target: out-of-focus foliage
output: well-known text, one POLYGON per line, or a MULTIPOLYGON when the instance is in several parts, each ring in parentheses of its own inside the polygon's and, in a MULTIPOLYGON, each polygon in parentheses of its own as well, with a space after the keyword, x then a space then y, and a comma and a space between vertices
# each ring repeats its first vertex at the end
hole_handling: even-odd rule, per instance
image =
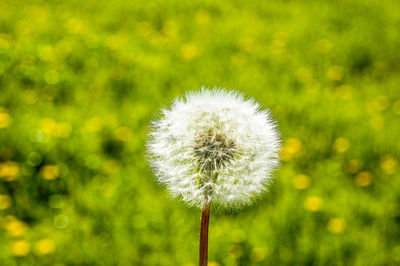
POLYGON ((149 121, 176 96, 204 85, 239 89, 271 109, 282 133, 282 166, 276 173, 276 180, 263 200, 239 212, 226 213, 212 212, 210 228, 210 265, 400 265, 400 141, 400 2, 396 0, 288 1, 91 1, 63 1, 1 0, 0 8, 0 265, 197 265, 199 211, 170 198, 164 188, 156 184, 145 160, 145 144, 149 121))

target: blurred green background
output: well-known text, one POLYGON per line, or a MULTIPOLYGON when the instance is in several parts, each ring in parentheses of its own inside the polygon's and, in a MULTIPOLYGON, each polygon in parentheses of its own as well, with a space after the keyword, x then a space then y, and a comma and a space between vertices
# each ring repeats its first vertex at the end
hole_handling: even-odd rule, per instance
POLYGON ((400 177, 399 173, 400 91, 400 2, 396 0, 284 1, 123 1, 65 1, 1 0, 0 9, 0 265, 177 265, 188 266, 197 264, 200 211, 171 198, 155 180, 145 160, 145 144, 149 121, 176 96, 203 86, 236 89, 271 109, 282 135, 282 164, 268 193, 254 205, 237 212, 212 212, 210 225, 209 252, 210 265, 400 265, 400 177))

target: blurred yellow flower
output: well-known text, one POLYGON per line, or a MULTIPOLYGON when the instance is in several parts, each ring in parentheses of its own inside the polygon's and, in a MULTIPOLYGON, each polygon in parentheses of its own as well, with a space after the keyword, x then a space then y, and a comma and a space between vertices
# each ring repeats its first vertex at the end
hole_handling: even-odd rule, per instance
POLYGON ((352 92, 353 88, 351 86, 347 85, 342 85, 336 88, 335 87, 334 95, 338 98, 343 100, 347 100, 351 98, 352 94, 352 92))
POLYGON ((86 121, 85 127, 87 131, 92 132, 96 132, 102 129, 103 127, 103 121, 98 117, 92 117, 86 121))
POLYGON ((8 195, 4 194, 0 194, 0 210, 4 210, 8 208, 12 205, 12 201, 10 197, 8 195))
POLYGON ((30 251, 30 244, 24 240, 17 240, 19 241, 14 241, 11 246, 11 249, 14 256, 26 256, 30 251))
POLYGON ((132 133, 130 129, 131 128, 125 127, 119 127, 115 130, 115 134, 117 139, 124 142, 128 141, 131 137, 132 133))
POLYGON ((44 255, 52 253, 55 251, 55 243, 50 239, 41 239, 35 243, 35 253, 39 255, 44 255))
POLYGON ((234 244, 230 246, 229 251, 229 255, 233 258, 240 258, 243 254, 244 250, 243 252, 243 247, 241 245, 237 244, 234 244))
POLYGON ((306 88, 305 86, 305 91, 308 95, 313 96, 319 94, 320 90, 320 83, 314 80, 310 80, 310 82, 308 82, 306 88))
POLYGON ((250 258, 252 261, 257 262, 264 260, 267 256, 268 254, 268 250, 266 248, 256 247, 257 248, 253 248, 250 254, 250 258))
POLYGON ((310 178, 308 176, 303 174, 299 174, 294 177, 292 181, 295 188, 302 190, 308 188, 310 185, 310 178))
POLYGON ((390 155, 383 155, 380 161, 381 168, 388 174, 393 174, 397 171, 398 163, 398 162, 394 156, 390 155))
POLYGON ((64 138, 69 137, 71 133, 71 127, 69 124, 65 123, 58 123, 51 118, 45 118, 41 120, 40 125, 41 128, 47 135, 55 137, 64 138))
POLYGON ((190 61, 196 58, 200 53, 199 48, 193 43, 187 43, 182 46, 180 50, 180 54, 183 60, 184 59, 186 61, 190 61))
POLYGON ((169 20, 165 22, 162 29, 162 33, 167 37, 173 37, 177 35, 178 31, 178 26, 176 22, 172 20, 169 20))
POLYGON ((349 173, 354 174, 360 171, 362 167, 362 162, 360 160, 356 159, 353 159, 349 161, 347 165, 347 170, 349 173))
POLYGON ((4 128, 8 127, 11 123, 11 117, 5 110, 0 108, 0 128, 4 128))
POLYGON ((210 14, 207 10, 203 9, 201 9, 196 12, 195 19, 197 24, 205 26, 209 24, 210 22, 210 14))
POLYGON ((0 179, 2 179, 6 181, 13 181, 17 179, 19 174, 19 167, 17 163, 13 161, 8 161, 6 162, 0 163, 0 179))
POLYGON ((58 178, 59 174, 59 168, 55 165, 46 165, 41 168, 41 174, 43 179, 48 180, 53 180, 57 178, 58 178))
POLYGON ((89 30, 87 24, 82 20, 78 18, 72 18, 67 21, 66 26, 69 32, 73 34, 81 34, 85 35, 89 33, 89 30))
POLYGON ((393 105, 392 109, 394 114, 399 115, 400 115, 400 100, 398 101, 396 101, 393 105))
POLYGON ((383 111, 387 109, 389 105, 389 101, 386 96, 380 96, 371 102, 371 107, 376 111, 383 111))
POLYGON ((9 215, 4 218, 3 223, 4 227, 9 235, 13 237, 19 237, 25 234, 26 232, 27 227, 25 223, 16 218, 16 217, 9 215))
POLYGON ((355 181, 358 186, 367 186, 371 184, 372 182, 372 176, 370 172, 366 171, 361 171, 363 172, 358 173, 355 178, 355 181))
POLYGON ((333 145, 334 150, 338 153, 342 153, 347 151, 348 150, 350 146, 350 142, 347 138, 341 137, 336 139, 333 145))
POLYGON ((283 161, 288 161, 295 157, 299 156, 303 150, 303 146, 301 141, 299 139, 295 138, 290 138, 285 141, 283 146, 280 152, 279 153, 280 156, 283 161))
POLYGON ((220 266, 220 264, 214 261, 209 261, 208 264, 208 266, 220 266))
POLYGON ((342 80, 343 76, 343 68, 339 66, 333 66, 329 68, 327 74, 328 79, 329 79, 333 81, 338 81, 342 80))
POLYGON ((330 232, 338 234, 343 232, 344 231, 346 227, 346 223, 344 219, 342 218, 333 218, 329 220, 327 227, 330 232))
POLYGON ((306 200, 304 204, 304 207, 308 210, 313 212, 317 212, 318 211, 322 208, 323 204, 323 200, 319 197, 315 196, 309 196, 306 200))
POLYGON ((42 130, 49 135, 54 135, 57 129, 57 123, 51 118, 45 118, 40 121, 40 125, 42 130))
POLYGON ((370 121, 370 126, 372 129, 377 131, 382 129, 384 126, 384 120, 381 115, 376 115, 372 117, 370 121))

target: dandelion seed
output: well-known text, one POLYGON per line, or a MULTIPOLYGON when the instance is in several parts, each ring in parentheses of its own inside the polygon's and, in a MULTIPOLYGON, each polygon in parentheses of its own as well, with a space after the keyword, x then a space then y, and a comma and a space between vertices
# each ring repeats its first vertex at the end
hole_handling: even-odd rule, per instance
POLYGON ((189 93, 183 98, 179 98, 174 101, 171 108, 162 110, 163 117, 153 123, 153 130, 150 134, 148 148, 154 172, 160 182, 167 185, 173 196, 179 197, 190 205, 204 207, 212 202, 223 207, 232 208, 240 207, 251 203, 254 198, 266 190, 266 186, 270 181, 271 173, 278 163, 278 151, 280 144, 276 125, 272 120, 268 111, 261 110, 259 105, 251 99, 246 99, 237 92, 229 92, 222 90, 208 90, 204 89, 199 92, 189 93))
POLYGON ((165 184, 173 196, 180 198, 190 205, 202 208, 202 214, 200 244, 200 265, 207 265, 208 222, 211 203, 224 208, 238 208, 250 204, 266 190, 271 178, 271 174, 279 162, 278 152, 280 145, 279 134, 268 110, 262 110, 260 105, 251 99, 247 99, 237 92, 218 89, 210 90, 203 88, 198 92, 187 93, 184 97, 176 99, 170 107, 162 110, 162 117, 154 122, 148 145, 148 150, 151 164, 159 182, 165 184))

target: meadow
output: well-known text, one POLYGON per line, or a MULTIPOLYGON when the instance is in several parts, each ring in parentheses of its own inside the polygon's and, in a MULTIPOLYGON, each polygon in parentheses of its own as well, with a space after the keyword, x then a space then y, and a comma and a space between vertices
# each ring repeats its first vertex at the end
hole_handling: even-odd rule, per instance
POLYGON ((150 122, 175 97, 204 86, 234 89, 254 98, 271 112, 278 125, 282 140, 281 165, 274 174, 274 180, 260 201, 239 211, 211 211, 209 249, 209 266, 270 265, 400 265, 400 259, 400 2, 396 0, 282 1, 198 1, 153 1, 1 0, 0 5, 0 265, 10 266, 23 265, 169 265, 192 266, 197 264, 200 211, 170 197, 165 188, 157 183, 147 163, 145 146, 150 122))

